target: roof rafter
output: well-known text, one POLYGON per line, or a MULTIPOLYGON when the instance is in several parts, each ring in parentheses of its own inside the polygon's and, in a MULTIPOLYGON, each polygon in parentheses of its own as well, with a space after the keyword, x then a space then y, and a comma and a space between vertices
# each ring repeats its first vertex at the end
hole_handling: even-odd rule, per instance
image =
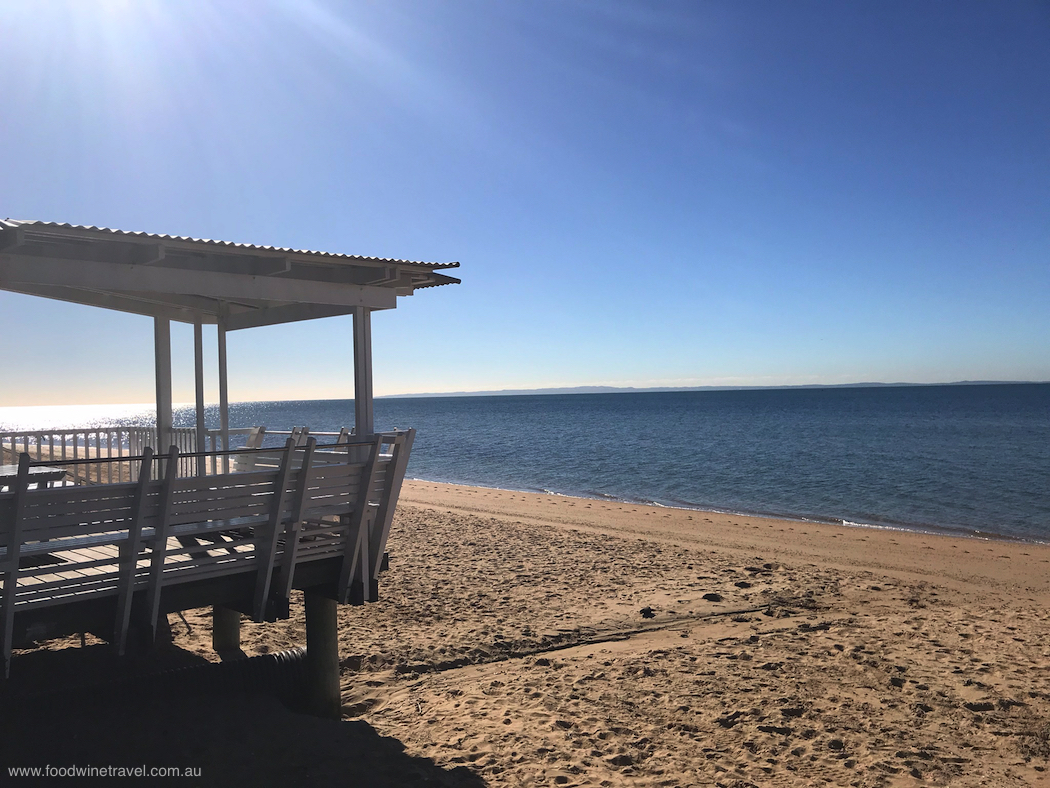
POLYGON ((56 285, 4 284, 3 289, 14 292, 84 305, 109 309, 123 312, 167 319, 179 322, 194 323, 199 321, 205 324, 211 324, 217 322, 216 316, 194 310, 167 304, 147 301, 113 294, 90 291, 56 285))
POLYGON ((242 312, 231 312, 226 319, 226 327, 229 331, 292 322, 345 315, 353 313, 353 307, 344 307, 324 305, 302 304, 289 304, 242 312))

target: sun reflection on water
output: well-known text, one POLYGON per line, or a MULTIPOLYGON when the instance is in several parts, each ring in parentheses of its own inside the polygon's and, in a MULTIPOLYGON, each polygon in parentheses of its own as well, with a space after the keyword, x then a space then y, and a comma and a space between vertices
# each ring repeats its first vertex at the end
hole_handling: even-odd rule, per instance
POLYGON ((152 426, 155 422, 155 406, 151 404, 77 405, 11 407, 0 407, 0 431, 10 432, 19 430, 34 431, 65 428, 89 428, 107 426, 152 426))

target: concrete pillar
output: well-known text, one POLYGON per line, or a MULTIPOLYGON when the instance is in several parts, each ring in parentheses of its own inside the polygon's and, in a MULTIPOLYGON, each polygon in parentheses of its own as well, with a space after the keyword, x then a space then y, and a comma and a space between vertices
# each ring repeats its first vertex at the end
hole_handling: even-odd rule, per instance
POLYGON ((326 718, 337 719, 341 718, 341 697, 339 675, 337 606, 336 602, 308 589, 304 594, 306 621, 307 649, 306 662, 306 708, 309 713, 326 718))

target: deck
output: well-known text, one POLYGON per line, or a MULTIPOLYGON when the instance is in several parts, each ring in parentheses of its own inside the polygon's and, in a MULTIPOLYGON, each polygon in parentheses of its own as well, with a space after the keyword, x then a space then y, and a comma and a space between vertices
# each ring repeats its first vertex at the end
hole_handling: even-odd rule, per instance
MULTIPOLYGON (((88 631, 112 642, 121 654, 131 638, 152 640, 163 614, 208 604, 247 613, 257 622, 287 617, 290 591, 306 587, 342 604, 374 600, 386 540, 414 436, 410 429, 318 447, 314 438, 289 437, 284 447, 182 455, 175 446, 169 454, 105 457, 31 464, 29 454, 21 454, 16 478, 0 496, 0 574, 3 580, 0 613, 3 654, 9 670, 11 650, 40 640, 88 631), (120 464, 115 476, 128 481, 86 483, 88 475, 71 472, 70 480, 51 487, 33 480, 32 468, 63 464, 120 464)), ((115 475, 99 472, 96 480, 115 475)))

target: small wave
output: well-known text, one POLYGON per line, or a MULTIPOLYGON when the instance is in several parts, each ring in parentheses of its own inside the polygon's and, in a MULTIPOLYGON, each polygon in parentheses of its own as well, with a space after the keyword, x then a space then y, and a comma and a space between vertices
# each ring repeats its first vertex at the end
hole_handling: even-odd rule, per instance
POLYGON ((1050 544, 1048 540, 1031 537, 1023 537, 1006 534, 973 530, 961 527, 940 526, 932 525, 872 523, 840 519, 841 524, 846 527, 861 528, 955 538, 965 538, 983 541, 1000 541, 1031 544, 1050 544))
POLYGON ((900 525, 871 523, 841 519, 834 522, 840 522, 844 527, 869 529, 909 533, 914 533, 935 534, 939 532, 935 529, 929 528, 924 528, 917 526, 911 527, 900 525))

